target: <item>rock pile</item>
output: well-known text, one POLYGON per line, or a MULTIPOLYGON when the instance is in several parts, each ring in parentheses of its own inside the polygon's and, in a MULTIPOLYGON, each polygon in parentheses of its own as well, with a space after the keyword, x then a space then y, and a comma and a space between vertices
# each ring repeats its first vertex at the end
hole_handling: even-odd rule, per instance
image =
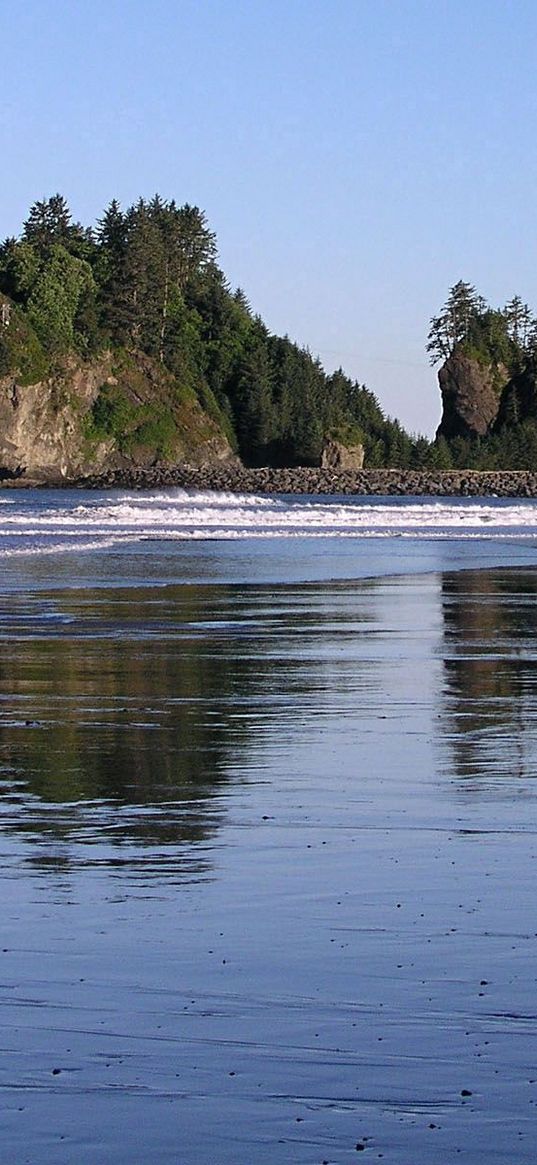
POLYGON ((129 468, 83 478, 64 484, 89 489, 122 488, 132 490, 183 488, 199 490, 216 490, 237 493, 271 493, 343 495, 463 496, 537 497, 537 473, 526 471, 446 471, 382 469, 370 469, 338 471, 318 468, 275 469, 271 468, 249 469, 239 466, 221 464, 212 466, 159 465, 149 468, 129 468))

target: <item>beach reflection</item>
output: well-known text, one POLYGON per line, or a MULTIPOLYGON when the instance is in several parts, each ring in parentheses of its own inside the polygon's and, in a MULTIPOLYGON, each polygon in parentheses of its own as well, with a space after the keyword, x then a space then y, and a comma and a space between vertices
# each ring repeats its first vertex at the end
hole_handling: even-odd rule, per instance
POLYGON ((465 794, 506 796, 510 779, 527 796, 526 779, 537 775, 535 695, 536 576, 529 571, 465 571, 420 578, 272 587, 223 584, 63 591, 13 596, 0 614, 0 815, 5 836, 16 836, 31 847, 24 860, 46 871, 86 863, 191 878, 208 875, 233 796, 242 785, 270 784, 272 797, 281 807, 290 776, 328 823, 334 813, 334 779, 351 799, 371 787, 370 820, 383 820, 388 779, 394 807, 408 793, 413 780, 431 782, 430 747, 440 771, 463 781, 465 794))
POLYGON ((91 1165, 96 1160, 200 1163, 349 1161, 358 1150, 393 1162, 509 1161, 521 1165, 533 1162, 536 812, 535 783, 535 575, 502 570, 279 585, 191 584, 0 593, 0 868, 4 902, 1 1003, 4 1045, 0 1128, 6 1161, 91 1165))
POLYGON ((472 571, 444 575, 442 579, 445 684, 443 714, 446 740, 450 743, 456 772, 476 793, 493 787, 504 796, 508 781, 517 781, 521 793, 520 780, 537 776, 537 706, 536 702, 537 656, 535 636, 537 629, 537 577, 534 572, 497 570, 492 572, 472 571))
MULTIPOLYGON (((247 725, 235 711, 232 739, 228 728, 229 708, 235 694, 248 691, 250 661, 220 651, 219 626, 202 622, 207 603, 199 587, 185 587, 164 598, 158 591, 76 592, 45 596, 32 610, 22 600, 4 631, 0 668, 1 713, 0 774, 3 778, 4 828, 29 837, 92 843, 106 839, 112 848, 106 859, 113 866, 115 849, 128 846, 133 863, 140 858, 138 847, 176 847, 178 866, 186 860, 185 843, 201 843, 213 836, 224 812, 217 795, 230 761, 230 742, 238 750, 247 725)), ((169 851, 154 855, 160 868, 169 860, 169 851)), ((199 870, 206 869, 206 857, 199 853, 199 870)), ((191 853, 187 863, 189 874, 193 870, 191 853)), ((50 854, 41 854, 43 862, 50 862, 50 854)))
POLYGON ((76 860, 95 860, 79 846, 106 842, 110 848, 97 859, 114 867, 120 847, 133 865, 186 871, 189 877, 207 870, 210 847, 225 816, 228 786, 255 782, 262 767, 258 754, 264 735, 298 727, 320 711, 328 688, 345 687, 349 668, 342 659, 329 676, 326 648, 338 634, 338 652, 355 631, 354 616, 361 627, 373 618, 372 587, 362 586, 360 600, 342 588, 251 588, 191 585, 50 593, 12 597, 0 620, 0 802, 4 832, 23 835, 28 842, 63 842, 62 854, 41 848, 30 859, 46 868, 76 861, 70 842, 76 843, 76 860), (257 759, 246 768, 253 749, 257 759))

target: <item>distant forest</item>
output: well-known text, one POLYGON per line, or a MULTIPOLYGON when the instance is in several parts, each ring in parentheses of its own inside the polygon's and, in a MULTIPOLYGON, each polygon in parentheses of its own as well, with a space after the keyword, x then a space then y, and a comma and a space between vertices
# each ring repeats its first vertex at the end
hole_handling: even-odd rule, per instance
POLYGON ((86 359, 109 347, 141 351, 166 367, 182 386, 194 390, 204 408, 221 424, 246 465, 318 465, 323 440, 328 434, 348 443, 362 442, 368 466, 420 465, 431 454, 429 441, 411 438, 398 422, 386 418, 374 394, 339 370, 327 376, 318 359, 288 338, 273 335, 251 307, 242 289, 232 290, 217 261, 217 242, 203 212, 196 207, 156 197, 148 201, 141 199, 124 211, 114 199, 94 229, 73 221, 66 200, 59 194, 32 205, 19 238, 7 238, 0 248, 0 289, 20 312, 19 351, 14 351, 17 331, 0 328, 0 376, 18 363, 27 383, 41 378, 49 367, 73 350, 86 359))
MULTIPOLYGON (((0 245, 0 291, 8 299, 16 327, 0 328, 0 376, 16 368, 26 384, 39 382, 71 352, 86 360, 108 348, 139 351, 165 367, 181 388, 194 392, 205 410, 218 421, 246 465, 317 465, 326 436, 364 445, 366 466, 412 468, 491 467, 509 458, 511 465, 537 461, 537 431, 519 392, 502 416, 502 429, 481 439, 472 435, 432 441, 408 434, 397 421, 386 417, 373 393, 341 370, 327 375, 317 358, 288 338, 271 333, 240 288, 232 290, 217 261, 217 240, 200 208, 160 198, 141 199, 125 210, 113 199, 94 229, 73 221, 66 200, 59 194, 33 204, 18 238, 8 238, 0 245), (506 425, 515 435, 507 455, 505 437, 506 425)), ((432 321, 428 348, 434 362, 460 349, 508 370, 503 378, 532 374, 535 366, 535 324, 524 304, 515 299, 502 311, 492 311, 468 284, 457 284, 441 314, 432 321)), ((121 404, 111 395, 100 405, 110 411, 109 424, 121 424, 121 404)))

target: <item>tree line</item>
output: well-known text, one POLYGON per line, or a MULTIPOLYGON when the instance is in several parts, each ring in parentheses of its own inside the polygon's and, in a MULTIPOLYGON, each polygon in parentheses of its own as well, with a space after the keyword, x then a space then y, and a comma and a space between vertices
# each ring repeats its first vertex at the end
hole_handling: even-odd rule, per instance
MULTIPOLYGON (((251 307, 242 289, 232 289, 218 263, 217 240, 200 208, 160 198, 140 199, 125 210, 113 199, 93 229, 74 221, 66 200, 58 194, 33 204, 19 236, 6 239, 0 247, 0 291, 9 298, 24 326, 25 360, 31 348, 33 366, 58 361, 71 351, 86 359, 109 347, 141 352, 163 365, 181 386, 194 390, 204 408, 223 425, 246 465, 318 464, 324 438, 329 434, 348 442, 363 442, 368 466, 417 466, 436 454, 429 441, 411 437, 398 422, 386 417, 373 393, 340 370, 328 375, 309 350, 271 332, 251 307)), ((0 328, 0 374, 14 362, 6 328, 0 328)))
POLYGON ((447 360, 457 348, 461 348, 470 355, 503 364, 510 369, 521 368, 535 357, 537 352, 537 322, 528 305, 517 294, 501 308, 493 309, 469 282, 459 281, 450 290, 448 298, 439 315, 431 318, 427 346, 432 365, 447 360))
POLYGON ((528 306, 516 295, 502 308, 492 309, 471 284, 459 281, 450 291, 446 304, 432 320, 426 348, 433 364, 446 360, 457 350, 507 372, 513 383, 500 405, 497 424, 486 438, 458 437, 449 441, 410 435, 398 421, 386 416, 373 392, 340 369, 328 375, 317 358, 286 336, 275 336, 251 307, 242 289, 232 289, 218 262, 217 240, 202 209, 154 195, 123 209, 114 198, 93 228, 74 221, 65 198, 57 194, 32 204, 19 236, 7 238, 0 246, 0 292, 4 297, 0 319, 0 375, 19 367, 27 384, 40 379, 71 352, 86 360, 109 348, 142 353, 166 369, 181 390, 193 391, 206 411, 218 421, 247 465, 316 465, 326 436, 364 445, 366 466, 376 467, 425 468, 531 466, 537 462, 537 323, 528 306))

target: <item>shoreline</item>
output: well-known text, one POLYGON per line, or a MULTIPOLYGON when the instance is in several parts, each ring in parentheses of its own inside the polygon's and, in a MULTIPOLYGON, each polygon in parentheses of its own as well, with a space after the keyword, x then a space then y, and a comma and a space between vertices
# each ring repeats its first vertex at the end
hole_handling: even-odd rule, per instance
POLYGON ((159 465, 148 468, 126 468, 80 478, 58 481, 45 481, 20 477, 0 482, 0 486, 9 489, 42 488, 70 488, 96 490, 119 488, 133 490, 176 488, 237 493, 262 493, 326 495, 472 497, 483 496, 537 498, 537 472, 524 470, 500 471, 453 470, 445 471, 384 469, 337 470, 304 467, 294 468, 262 468, 254 469, 220 464, 208 466, 171 466, 159 465))

